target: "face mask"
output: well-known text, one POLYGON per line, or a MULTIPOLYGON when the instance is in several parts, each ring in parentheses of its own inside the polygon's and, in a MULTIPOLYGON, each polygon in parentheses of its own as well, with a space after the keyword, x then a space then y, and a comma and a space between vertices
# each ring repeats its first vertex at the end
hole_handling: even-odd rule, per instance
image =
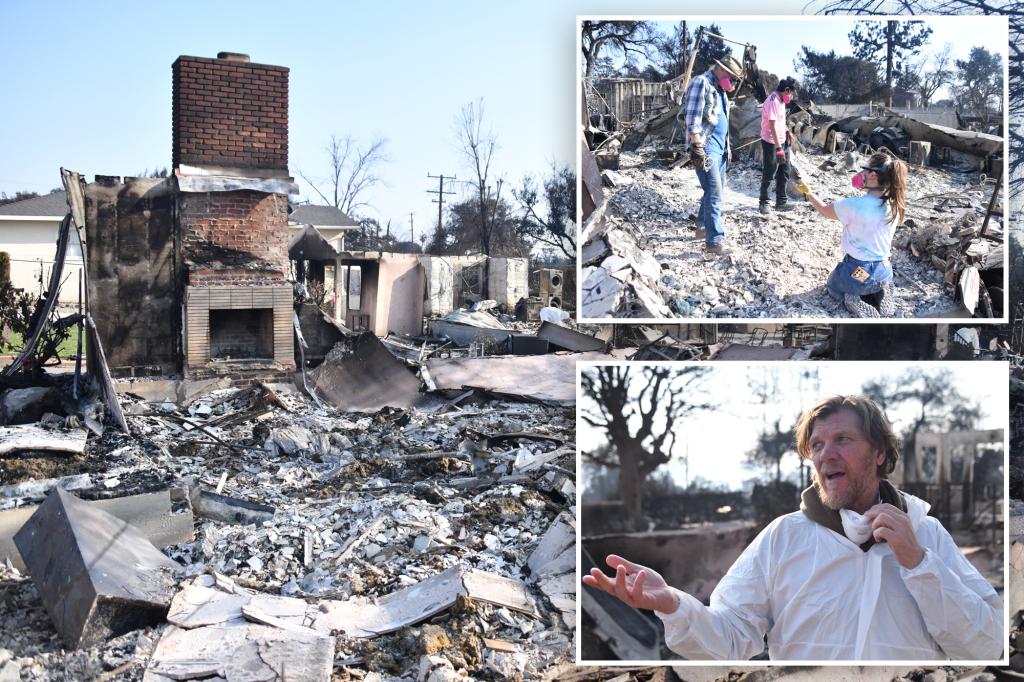
POLYGON ((863 173, 859 173, 853 176, 851 181, 854 188, 859 189, 863 189, 865 185, 864 175, 863 173))
POLYGON ((727 92, 732 91, 734 86, 732 81, 729 76, 723 76, 718 79, 718 83, 723 90, 727 92))
POLYGON ((782 95, 782 100, 784 104, 788 104, 792 101, 792 97, 791 95, 787 93, 782 95))

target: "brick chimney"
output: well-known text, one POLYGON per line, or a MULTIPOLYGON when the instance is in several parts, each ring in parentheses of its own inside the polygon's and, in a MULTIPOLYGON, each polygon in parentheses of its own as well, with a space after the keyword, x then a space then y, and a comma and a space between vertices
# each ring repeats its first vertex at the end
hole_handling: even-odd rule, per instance
POLYGON ((259 175, 288 176, 288 85, 289 69, 285 67, 252 63, 245 54, 221 52, 216 59, 190 56, 180 56, 172 65, 172 164, 176 169, 181 165, 226 169, 274 171, 259 175))
POLYGON ((209 173, 180 173, 176 215, 184 278, 184 374, 189 378, 264 376, 279 372, 286 375, 294 369, 292 316, 293 290, 288 280, 288 195, 277 181, 288 177, 288 68, 252 63, 247 55, 223 52, 214 59, 181 55, 172 66, 173 167, 178 172, 182 166, 200 167, 209 173), (182 189, 182 177, 235 176, 249 184, 236 189, 211 184, 198 189, 182 189))

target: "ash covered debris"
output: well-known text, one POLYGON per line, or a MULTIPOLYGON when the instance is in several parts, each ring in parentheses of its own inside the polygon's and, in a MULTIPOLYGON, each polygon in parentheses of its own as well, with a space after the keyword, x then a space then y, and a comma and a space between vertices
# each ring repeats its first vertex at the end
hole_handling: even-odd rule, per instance
MULTIPOLYGON (((581 243, 582 319, 592 320, 610 318, 829 318, 850 316, 841 303, 828 295, 824 285, 833 266, 842 259, 839 223, 822 218, 795 190, 792 177, 787 190, 792 209, 759 214, 758 200, 760 182, 759 105, 752 97, 731 109, 730 126, 734 154, 724 190, 723 217, 730 254, 714 257, 706 253, 695 223, 702 192, 667 113, 635 125, 612 164, 602 157, 610 139, 622 139, 623 131, 581 150, 583 194, 592 198, 593 210, 585 220, 581 243)), ((797 174, 827 203, 851 194, 850 176, 882 147, 911 162, 905 220, 896 228, 891 259, 896 283, 895 317, 1003 317, 1003 267, 1005 243, 1002 190, 1003 138, 927 124, 890 113, 833 120, 811 104, 791 105, 787 123, 793 139, 792 164, 797 174)))
MULTIPOLYGON (((762 216, 758 214, 759 163, 735 163, 725 193, 726 217, 733 253, 721 259, 704 258, 703 241, 696 236, 695 215, 701 192, 693 172, 686 168, 666 169, 657 161, 653 145, 622 156, 603 216, 590 224, 583 248, 583 315, 585 319, 698 317, 767 318, 849 317, 842 305, 828 296, 823 286, 833 265, 841 259, 838 225, 819 217, 806 203, 789 212, 762 216)), ((896 233, 892 262, 896 273, 898 317, 970 317, 975 310, 982 316, 994 316, 1002 299, 1002 220, 989 220, 990 239, 978 236, 993 185, 977 183, 977 175, 947 173, 933 169, 914 169, 907 221, 896 233), (998 303, 983 311, 977 306, 981 273, 988 272, 985 281, 999 290, 998 303), (956 295, 964 272, 972 267, 973 293, 956 295), (963 309, 957 299, 966 299, 974 310, 963 309)), ((858 163, 852 152, 827 156, 825 169, 817 170, 810 181, 831 199, 843 196, 850 179, 845 166, 858 163)))
MULTIPOLYGON (((557 583, 567 572, 575 494, 572 408, 469 397, 432 411, 386 408, 373 414, 340 413, 274 387, 277 402, 268 401, 266 388, 216 390, 184 407, 122 398, 133 438, 111 431, 89 442, 82 462, 108 467, 91 486, 75 492, 84 499, 118 497, 147 490, 175 487, 258 503, 274 509, 272 517, 262 522, 213 520, 196 511, 195 538, 167 546, 163 554, 185 567, 178 589, 216 588, 225 594, 260 594, 264 605, 224 619, 234 630, 216 632, 226 643, 220 659, 206 646, 195 674, 227 665, 226 651, 245 651, 259 643, 296 637, 319 652, 324 644, 311 633, 296 633, 259 613, 280 618, 285 597, 319 619, 331 614, 330 603, 351 612, 351 618, 313 628, 334 637, 327 670, 337 674, 418 675, 419 669, 439 666, 451 672, 488 670, 497 677, 539 678, 551 666, 571 660, 571 593, 557 583), (409 604, 417 587, 445 575, 458 575, 465 586, 420 615, 409 604), (346 633, 368 609, 387 608, 412 610, 388 634, 346 633), (298 440, 306 445, 293 451, 280 445, 298 440)), ((65 654, 28 577, 9 565, 3 569, 1 615, 6 624, 0 645, 23 673, 39 679, 61 678, 69 669, 89 678, 126 666, 119 674, 134 678, 149 665, 153 675, 183 675, 189 670, 171 664, 189 636, 167 625, 146 628, 65 654)))

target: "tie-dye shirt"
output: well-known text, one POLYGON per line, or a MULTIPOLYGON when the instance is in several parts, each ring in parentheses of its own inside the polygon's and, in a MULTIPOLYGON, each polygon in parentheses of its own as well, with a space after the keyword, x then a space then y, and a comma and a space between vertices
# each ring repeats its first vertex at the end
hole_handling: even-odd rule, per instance
POLYGON ((887 204, 884 200, 869 194, 844 198, 833 203, 836 214, 843 226, 841 246, 845 254, 864 261, 880 261, 889 257, 895 228, 895 220, 890 218, 887 204))

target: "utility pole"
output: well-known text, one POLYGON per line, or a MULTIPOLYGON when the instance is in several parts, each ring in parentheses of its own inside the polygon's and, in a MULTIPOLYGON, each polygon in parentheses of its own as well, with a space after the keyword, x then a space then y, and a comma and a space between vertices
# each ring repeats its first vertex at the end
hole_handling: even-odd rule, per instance
POLYGON ((411 242, 415 243, 414 220, 414 215, 411 211, 409 214, 410 220, 410 228, 411 242))
POLYGON ((438 204, 438 218, 437 229, 440 231, 442 227, 442 217, 443 211, 444 195, 454 195, 454 192, 444 190, 444 182, 446 178, 450 181, 457 180, 456 176, 446 176, 442 174, 438 176, 433 176, 428 172, 427 178, 435 178, 439 180, 439 185, 438 190, 427 190, 427 193, 437 194, 438 198, 431 201, 438 204))

